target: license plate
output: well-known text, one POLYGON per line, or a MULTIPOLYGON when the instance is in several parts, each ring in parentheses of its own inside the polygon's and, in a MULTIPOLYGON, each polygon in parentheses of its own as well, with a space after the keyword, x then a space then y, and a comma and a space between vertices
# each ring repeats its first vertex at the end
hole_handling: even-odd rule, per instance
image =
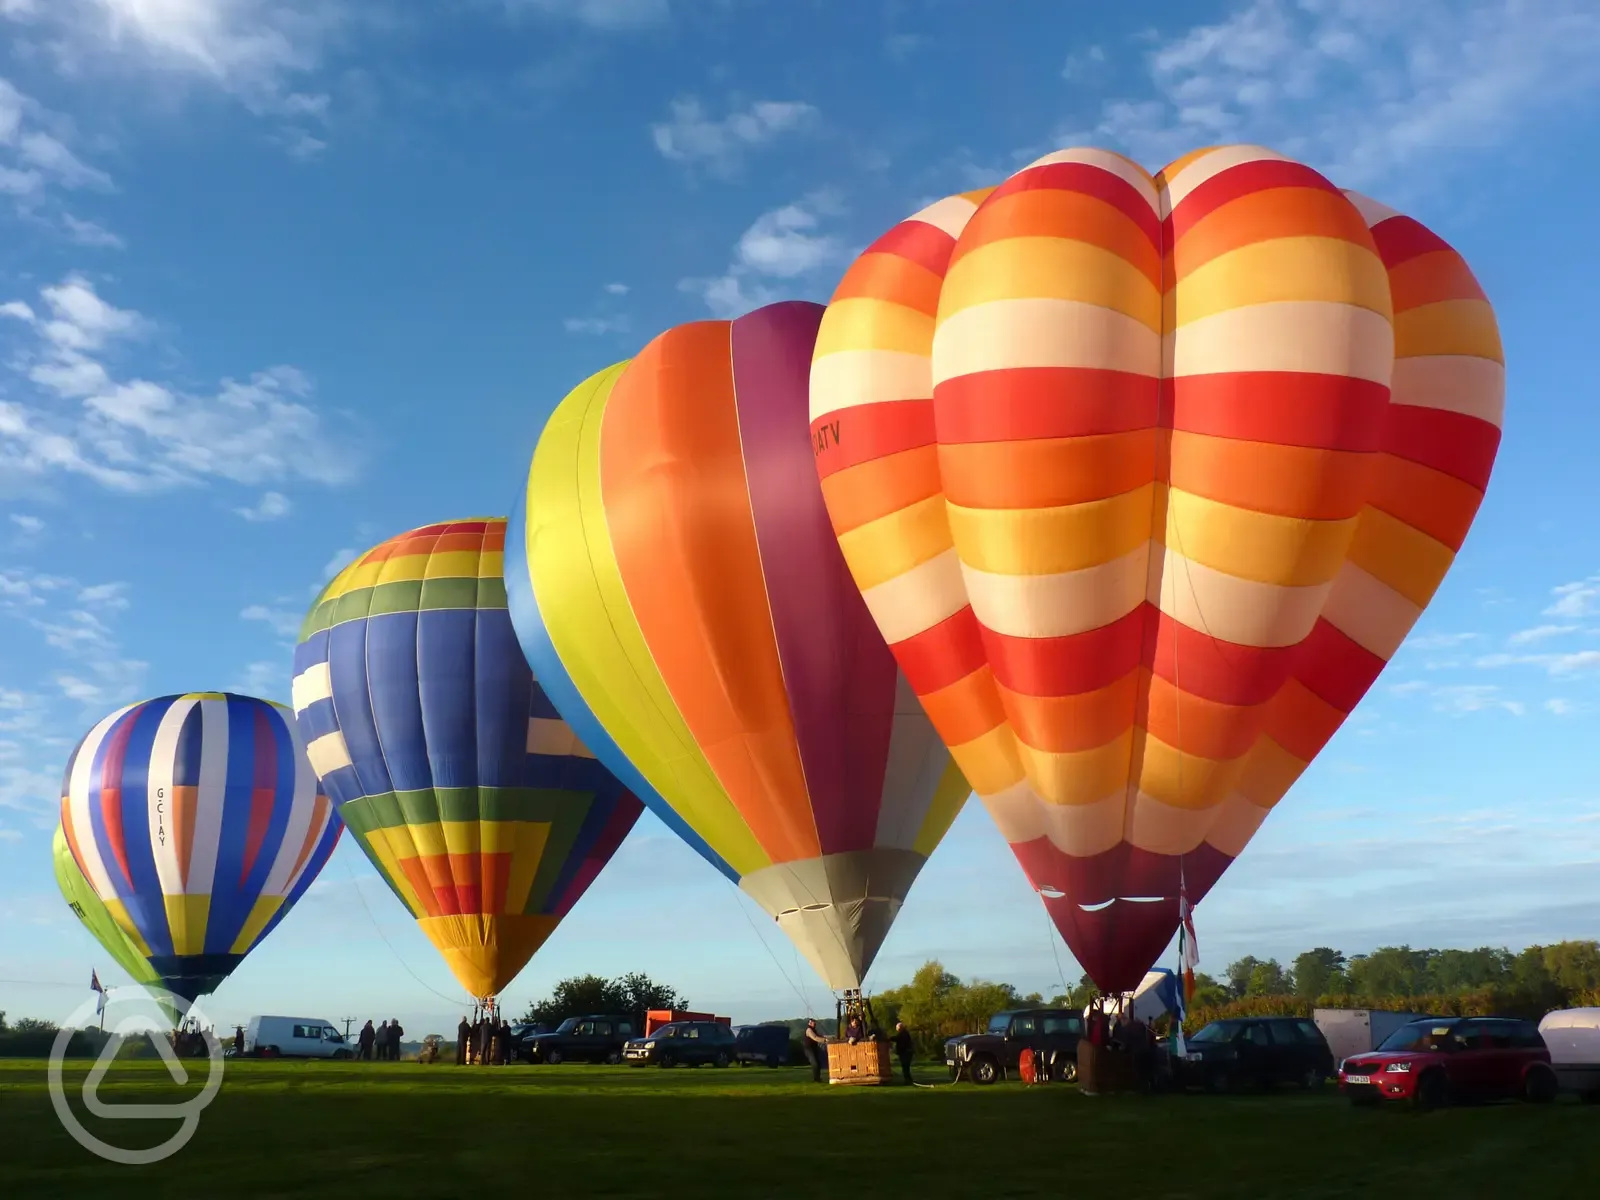
POLYGON ((947 1067, 954 1067, 956 1064, 956 1060, 949 1058, 945 1059, 947 1067))
POLYGON ((1372 1082, 1371 1077, 1367 1075, 1346 1075, 1346 1083, 1354 1085, 1366 1085, 1372 1082))

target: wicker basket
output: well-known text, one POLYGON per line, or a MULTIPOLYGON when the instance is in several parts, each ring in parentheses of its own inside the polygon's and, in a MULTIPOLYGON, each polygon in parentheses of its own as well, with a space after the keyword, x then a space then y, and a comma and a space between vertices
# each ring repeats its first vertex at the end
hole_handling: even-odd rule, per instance
POLYGON ((829 1084, 879 1085, 892 1080, 891 1048, 888 1042, 863 1042, 852 1044, 841 1042, 830 1042, 828 1050, 829 1084))

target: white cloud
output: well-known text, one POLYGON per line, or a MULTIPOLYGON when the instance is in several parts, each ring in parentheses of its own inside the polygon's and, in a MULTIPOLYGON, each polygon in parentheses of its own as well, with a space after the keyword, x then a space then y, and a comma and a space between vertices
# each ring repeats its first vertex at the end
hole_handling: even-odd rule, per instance
POLYGON ((1151 94, 1121 96, 1104 104, 1090 127, 1063 134, 1061 144, 1107 142, 1126 149, 1152 169, 1198 146, 1237 141, 1260 142, 1309 161, 1345 187, 1397 180, 1415 185, 1432 156, 1497 146, 1542 113, 1572 113, 1600 83, 1600 11, 1591 0, 1408 0, 1248 0, 1216 24, 1199 25, 1156 45, 1145 57, 1151 94))
POLYGON ((1545 624, 1514 632, 1507 640, 1507 644, 1515 646, 1526 645, 1579 631, 1580 626, 1569 624, 1545 624))
POLYGON ((45 522, 41 519, 30 514, 10 514, 9 520, 25 533, 30 535, 37 534, 43 530, 45 522))
POLYGON ((1600 652, 1594 649, 1567 653, 1529 653, 1521 654, 1499 653, 1481 656, 1474 661, 1473 665, 1480 668, 1493 669, 1515 666, 1542 666, 1553 676, 1566 675, 1595 666, 1600 666, 1600 652))
MULTIPOLYGON (((343 568, 353 562, 363 552, 357 549, 345 547, 335 551, 323 568, 323 583, 331 581, 343 568)), ((312 590, 321 591, 320 585, 312 590)))
POLYGON ((121 249, 126 245, 121 237, 98 223, 93 221, 80 219, 69 213, 63 213, 61 218, 63 226, 73 242, 82 246, 113 249, 121 249))
POLYGON ((234 512, 248 521, 259 522, 275 520, 289 514, 292 506, 288 497, 277 491, 266 491, 254 506, 235 508, 234 512))
POLYGON ((627 332, 630 324, 626 316, 614 317, 588 317, 563 319, 563 327, 569 332, 590 335, 602 335, 612 333, 627 332))
POLYGON ((1438 711, 1456 714, 1464 714, 1495 710, 1501 710, 1516 716, 1524 716, 1525 708, 1521 702, 1508 700, 1501 697, 1499 689, 1492 685, 1453 685, 1433 688, 1431 693, 1438 711))
POLYGON ((736 110, 719 119, 710 118, 699 99, 689 97, 672 102, 670 121, 651 124, 652 138, 658 151, 669 159, 682 162, 702 162, 724 169, 730 168, 745 151, 761 146, 784 134, 799 131, 814 124, 819 115, 815 106, 799 101, 759 101, 742 110, 736 110))
POLYGON ((228 684, 225 691, 272 700, 286 701, 289 697, 291 668, 289 663, 282 661, 257 661, 247 665, 236 680, 228 684))
POLYGON ((1414 649, 1439 649, 1457 647, 1478 639, 1480 635, 1472 632, 1445 633, 1441 632, 1410 637, 1405 641, 1404 646, 1414 649))
POLYGON ((291 638, 296 636, 304 618, 304 613, 284 608, 259 604, 246 607, 240 614, 242 620, 266 623, 280 637, 291 638))
POLYGON ((1070 53, 1060 72, 1062 78, 1073 82, 1084 82, 1098 76, 1105 65, 1107 56, 1103 47, 1097 44, 1090 46, 1084 50, 1070 53))
POLYGON ((614 282, 606 284, 604 290, 609 294, 619 296, 629 294, 630 288, 627 283, 614 282))
POLYGON ((24 211, 38 207, 51 189, 112 188, 111 179, 105 172, 84 162, 68 147, 69 125, 60 115, 50 111, 0 77, 0 195, 9 195, 24 211))
POLYGON ((52 0, 22 13, 3 13, 47 31, 49 48, 62 72, 72 77, 95 78, 98 84, 109 68, 120 67, 204 81, 238 98, 254 111, 302 115, 326 102, 324 97, 295 90, 294 81, 319 67, 323 46, 342 15, 337 5, 307 0, 52 0))
POLYGON ((1546 699, 1543 706, 1547 712, 1557 716, 1569 715, 1574 711, 1574 707, 1570 701, 1560 698, 1546 699))
POLYGON ((1578 618, 1593 615, 1600 610, 1600 574, 1583 580, 1566 583, 1552 589, 1553 602, 1543 610, 1542 615, 1561 618, 1578 618))
POLYGON ((567 20, 599 30, 618 31, 650 27, 667 20, 670 16, 669 0, 500 0, 505 10, 512 15, 527 13, 567 20))
POLYGON ((31 385, 36 400, 0 399, 0 470, 36 477, 59 472, 81 475, 115 491, 145 492, 221 478, 250 486, 298 478, 323 483, 345 482, 357 471, 356 451, 308 404, 312 383, 294 367, 278 365, 255 373, 243 382, 225 378, 210 394, 194 394, 176 385, 114 372, 115 360, 132 341, 151 333, 151 323, 138 313, 106 302, 88 279, 75 275, 41 290, 39 307, 15 300, 0 308, 24 332, 8 365, 19 382, 31 385))
POLYGON ((840 213, 837 199, 825 191, 763 214, 739 237, 729 269, 719 277, 681 280, 679 288, 700 295, 716 316, 733 317, 783 297, 772 285, 773 281, 786 281, 786 291, 846 256, 844 241, 821 230, 821 217, 840 213))

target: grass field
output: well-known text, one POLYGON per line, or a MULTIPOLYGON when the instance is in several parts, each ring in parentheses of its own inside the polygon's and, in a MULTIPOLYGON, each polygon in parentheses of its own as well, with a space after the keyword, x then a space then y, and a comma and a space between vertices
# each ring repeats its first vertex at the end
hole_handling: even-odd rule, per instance
MULTIPOLYGON (((221 1092, 202 1114, 193 1140, 169 1160, 138 1168, 103 1162, 73 1142, 54 1114, 42 1061, 0 1061, 0 1195, 136 1197, 405 1197, 534 1196, 834 1197, 861 1190, 879 1197, 1054 1197, 1133 1187, 1135 1196, 1270 1200, 1372 1194, 1429 1198, 1591 1197, 1600 1171, 1600 1109, 1564 1102, 1548 1108, 1507 1105, 1419 1114, 1352 1110, 1334 1094, 1083 1097, 1071 1085, 850 1088, 812 1085, 805 1070, 564 1067, 457 1068, 451 1065, 261 1062, 228 1063, 221 1092)), ((99 1090, 107 1104, 172 1101, 183 1095, 157 1061, 116 1065, 99 1090)), ((85 1127, 120 1147, 154 1146, 177 1128, 174 1121, 107 1121, 86 1116, 77 1094, 89 1062, 66 1067, 66 1089, 85 1127)), ((928 1064, 924 1081, 943 1084, 943 1072, 928 1064)))

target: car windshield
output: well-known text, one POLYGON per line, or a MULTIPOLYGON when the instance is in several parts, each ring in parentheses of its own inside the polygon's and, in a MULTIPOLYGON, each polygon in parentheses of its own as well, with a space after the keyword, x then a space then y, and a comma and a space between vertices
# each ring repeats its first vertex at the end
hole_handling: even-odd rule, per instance
POLYGON ((1435 1050, 1448 1050, 1451 1046, 1451 1035, 1455 1028, 1451 1023, 1429 1022, 1414 1022, 1398 1028, 1378 1046, 1376 1050, 1397 1052, 1435 1050))
POLYGON ((553 1032, 560 1034, 564 1034, 572 1032, 579 1023, 580 1018, 575 1017, 564 1019, 553 1032))
POLYGON ((1219 1021, 1208 1024, 1191 1036, 1187 1037, 1186 1041, 1191 1044, 1224 1043, 1232 1040, 1241 1027, 1237 1022, 1219 1021))
POLYGON ((991 1017, 988 1027, 988 1033, 998 1035, 1004 1035, 1010 1030, 1011 1014, 1002 1012, 991 1017))

